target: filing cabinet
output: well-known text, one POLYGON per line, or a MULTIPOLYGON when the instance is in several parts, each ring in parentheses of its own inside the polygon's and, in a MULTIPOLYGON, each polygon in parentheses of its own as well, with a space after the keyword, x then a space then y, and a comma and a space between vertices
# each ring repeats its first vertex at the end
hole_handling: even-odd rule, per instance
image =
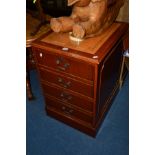
POLYGON ((119 86, 119 78, 121 65, 122 61, 123 45, 123 39, 127 32, 128 34, 128 24, 124 23, 117 22, 114 23, 100 35, 92 38, 88 38, 80 42, 75 42, 70 40, 68 33, 56 33, 51 31, 44 35, 38 39, 33 43, 33 51, 35 58, 45 101, 46 114, 77 129, 87 134, 92 136, 96 136, 96 134, 109 109, 114 98, 117 93, 119 86))

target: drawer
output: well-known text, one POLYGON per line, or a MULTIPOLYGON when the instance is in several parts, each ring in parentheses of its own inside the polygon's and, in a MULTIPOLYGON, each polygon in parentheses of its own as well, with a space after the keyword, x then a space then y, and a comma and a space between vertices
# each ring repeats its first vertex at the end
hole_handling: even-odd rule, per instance
POLYGON ((49 109, 53 109, 63 114, 64 116, 69 117, 72 119, 76 119, 84 121, 90 123, 92 123, 92 116, 90 116, 76 109, 74 109, 64 104, 63 104, 60 102, 50 98, 50 97, 45 96, 46 105, 48 108, 49 109))
POLYGON ((48 70, 42 69, 40 69, 40 74, 41 80, 43 80, 47 81, 51 83, 54 83, 64 88, 66 88, 82 94, 90 97, 93 98, 94 94, 93 96, 93 86, 88 84, 84 84, 84 83, 73 79, 65 76, 56 72, 52 72, 48 70))
POLYGON ((72 58, 64 57, 61 55, 56 54, 52 53, 52 54, 47 51, 36 50, 35 53, 38 64, 42 65, 46 67, 48 67, 55 70, 64 72, 72 75, 75 76, 89 80, 93 81, 94 77, 94 67, 91 65, 87 63, 82 61, 78 61, 77 59, 72 58))
POLYGON ((79 96, 77 96, 66 91, 67 90, 57 88, 52 86, 50 86, 46 84, 43 84, 42 82, 42 86, 45 94, 56 97, 58 99, 65 103, 68 103, 76 106, 85 110, 90 111, 92 112, 93 110, 93 102, 89 100, 86 99, 86 98, 79 96))

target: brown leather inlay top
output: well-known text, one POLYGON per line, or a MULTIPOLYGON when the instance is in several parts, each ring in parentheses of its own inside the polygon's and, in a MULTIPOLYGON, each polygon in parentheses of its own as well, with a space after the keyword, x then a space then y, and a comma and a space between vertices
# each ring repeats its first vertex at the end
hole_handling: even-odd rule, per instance
POLYGON ((43 42, 52 44, 76 50, 87 53, 91 54, 95 54, 98 50, 107 40, 120 26, 122 24, 118 23, 113 23, 111 26, 100 35, 92 38, 88 38, 78 43, 79 42, 75 42, 69 39, 69 34, 67 33, 54 33, 56 32, 51 33, 46 37, 41 40, 43 42))

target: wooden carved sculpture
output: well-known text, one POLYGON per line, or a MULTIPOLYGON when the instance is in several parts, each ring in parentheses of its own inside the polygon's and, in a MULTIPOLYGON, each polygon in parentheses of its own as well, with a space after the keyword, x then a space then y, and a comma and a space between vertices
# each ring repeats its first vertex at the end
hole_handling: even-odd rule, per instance
POLYGON ((92 37, 99 34, 106 28, 112 24, 116 18, 122 5, 124 4, 124 0, 68 0, 68 6, 69 6, 73 5, 72 14, 68 17, 51 18, 51 29, 55 32, 72 32, 72 35, 77 38, 83 38, 92 37))

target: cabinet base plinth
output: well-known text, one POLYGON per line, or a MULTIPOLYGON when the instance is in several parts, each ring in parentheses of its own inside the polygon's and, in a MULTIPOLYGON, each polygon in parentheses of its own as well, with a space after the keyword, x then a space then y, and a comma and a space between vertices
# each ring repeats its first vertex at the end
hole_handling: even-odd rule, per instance
POLYGON ((54 110, 50 109, 49 110, 46 106, 46 111, 47 115, 66 124, 74 128, 79 130, 80 131, 85 133, 90 136, 95 137, 97 132, 97 129, 92 127, 91 128, 91 124, 85 123, 84 122, 79 120, 78 122, 78 120, 74 120, 66 116, 66 117, 60 113, 54 110))

